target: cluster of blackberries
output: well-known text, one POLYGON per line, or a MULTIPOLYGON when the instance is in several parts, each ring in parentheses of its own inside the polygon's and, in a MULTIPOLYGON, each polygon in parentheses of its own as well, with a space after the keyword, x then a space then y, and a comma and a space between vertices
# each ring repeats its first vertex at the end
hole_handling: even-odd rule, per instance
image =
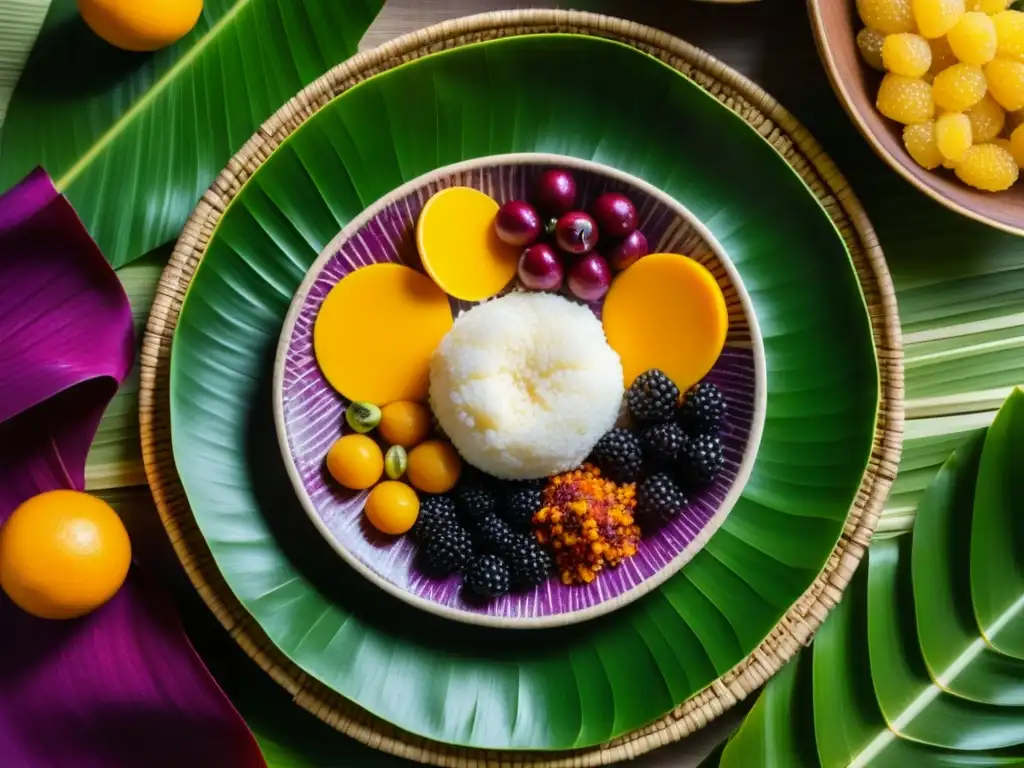
POLYGON ((724 455, 719 430, 726 411, 726 403, 719 389, 710 383, 698 383, 681 397, 678 387, 661 370, 651 369, 638 376, 628 391, 627 404, 632 421, 632 428, 616 428, 605 435, 594 448, 591 459, 608 477, 620 483, 637 482, 637 516, 649 522, 664 522, 675 517, 688 503, 687 494, 711 483, 724 467, 724 455))
POLYGON ((533 516, 540 508, 544 481, 502 482, 480 473, 470 472, 451 493, 424 498, 411 534, 418 543, 421 568, 430 576, 441 578, 457 573, 463 574, 463 585, 473 597, 488 599, 502 595, 513 589, 528 590, 545 581, 555 566, 550 554, 540 546, 530 528, 533 516))

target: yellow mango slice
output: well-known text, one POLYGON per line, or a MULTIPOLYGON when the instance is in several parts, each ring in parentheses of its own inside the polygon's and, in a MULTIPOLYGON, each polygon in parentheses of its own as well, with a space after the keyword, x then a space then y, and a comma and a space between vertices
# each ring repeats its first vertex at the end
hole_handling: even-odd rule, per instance
POLYGON ((426 276, 407 266, 383 263, 361 268, 342 279, 327 295, 315 320, 313 335, 314 352, 324 376, 335 389, 348 399, 381 405, 400 400, 425 400, 428 392, 430 356, 452 325, 453 319, 447 295, 426 276))
POLYGON ((639 374, 651 368, 662 369, 682 391, 699 382, 712 367, 723 349, 728 329, 728 316, 725 299, 713 275, 696 261, 678 254, 659 253, 646 256, 615 278, 606 297, 602 313, 604 330, 610 345, 620 355, 624 372, 624 384, 628 388, 639 374))
POLYGON ((508 245, 498 238, 494 224, 499 204, 481 191, 465 187, 453 187, 438 192, 428 200, 419 217, 416 229, 416 241, 421 260, 427 273, 440 288, 455 298, 468 301, 481 301, 497 295, 515 276, 521 248, 508 245))

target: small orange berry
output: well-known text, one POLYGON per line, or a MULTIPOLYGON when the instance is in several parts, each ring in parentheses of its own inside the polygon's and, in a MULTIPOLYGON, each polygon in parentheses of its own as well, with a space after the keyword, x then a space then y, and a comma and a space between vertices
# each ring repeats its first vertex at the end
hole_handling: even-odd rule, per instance
POLYGON ((411 529, 418 516, 420 505, 419 500, 414 490, 404 483, 390 480, 381 483, 374 487, 367 498, 364 510, 366 516, 373 526, 383 533, 394 535, 402 534, 411 529))
POLYGON ((414 447, 408 454, 407 476, 412 485, 420 491, 433 494, 445 493, 455 487, 461 472, 461 460, 457 452, 449 443, 438 440, 428 440, 414 447))
POLYGON ((349 434, 341 438, 332 445, 326 457, 327 468, 332 477, 344 487, 354 490, 363 490, 372 486, 378 481, 383 473, 384 465, 383 453, 375 441, 364 434, 349 434))
POLYGON ((397 445, 409 449, 426 440, 430 432, 431 424, 431 416, 427 407, 420 403, 412 401, 395 401, 381 408, 381 420, 377 428, 382 438, 391 445, 397 445))

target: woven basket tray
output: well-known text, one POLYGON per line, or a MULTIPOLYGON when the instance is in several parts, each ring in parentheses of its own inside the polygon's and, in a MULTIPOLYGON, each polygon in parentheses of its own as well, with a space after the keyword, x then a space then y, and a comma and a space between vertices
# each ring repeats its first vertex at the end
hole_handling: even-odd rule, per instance
POLYGON ((163 524, 182 563, 203 599, 242 648, 305 708, 353 738, 394 755, 442 766, 493 768, 530 765, 557 768, 603 765, 637 756, 694 732, 755 691, 806 643, 837 602, 866 549, 897 470, 902 439, 904 388, 900 331, 894 290, 885 260, 865 211, 823 149, 790 114, 752 82, 702 51, 670 35, 642 25, 588 13, 546 10, 524 10, 484 14, 447 22, 402 37, 340 64, 284 105, 235 156, 201 200, 186 225, 160 281, 142 349, 140 411, 142 447, 148 478, 163 524), (195 523, 173 461, 169 417, 169 367, 171 346, 184 295, 223 209, 278 144, 332 98, 373 75, 437 51, 501 37, 560 32, 616 39, 658 58, 701 86, 754 127, 803 178, 835 223, 851 253, 869 309, 880 366, 880 410, 870 462, 841 537, 824 570, 760 646, 743 662, 660 720, 600 747, 563 753, 494 752, 456 748, 411 735, 377 719, 312 679, 277 650, 226 586, 195 523))

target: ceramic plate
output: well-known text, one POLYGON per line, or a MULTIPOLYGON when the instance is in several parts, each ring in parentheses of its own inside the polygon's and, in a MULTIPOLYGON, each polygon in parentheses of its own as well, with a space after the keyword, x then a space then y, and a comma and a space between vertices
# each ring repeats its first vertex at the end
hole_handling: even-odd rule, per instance
MULTIPOLYGON (((343 558, 359 572, 394 595, 425 610, 466 622, 510 628, 533 628, 568 624, 591 618, 623 606, 661 584, 694 556, 727 516, 748 478, 763 427, 766 391, 764 353, 750 301, 736 271, 714 239, 683 206, 643 181, 595 163, 555 155, 520 154, 484 158, 439 169, 408 183, 369 207, 328 245, 299 288, 285 322, 275 363, 275 417, 284 459, 302 504, 316 527, 343 558), (553 166, 570 169, 578 181, 581 200, 589 202, 605 191, 624 192, 638 207, 641 228, 655 252, 681 253, 700 262, 716 276, 729 305, 730 325, 725 350, 706 379, 722 389, 730 414, 722 431, 727 463, 716 483, 694 496, 684 511, 670 523, 643 536, 637 555, 604 572, 589 585, 564 585, 555 577, 527 592, 513 592, 486 603, 465 599, 458 574, 442 580, 429 577, 417 566, 416 545, 409 536, 393 537, 377 533, 361 514, 367 492, 350 492, 333 482, 324 470, 324 458, 332 443, 343 434, 345 401, 328 383, 319 368, 313 352, 313 326, 326 295, 345 276, 366 265, 384 262, 402 263, 422 270, 415 242, 415 226, 425 202, 438 191, 456 185, 479 189, 500 202, 526 198, 538 173, 553 166)), ((452 299, 455 315, 473 304, 452 299)), ((599 317, 601 303, 591 306, 599 317)))

